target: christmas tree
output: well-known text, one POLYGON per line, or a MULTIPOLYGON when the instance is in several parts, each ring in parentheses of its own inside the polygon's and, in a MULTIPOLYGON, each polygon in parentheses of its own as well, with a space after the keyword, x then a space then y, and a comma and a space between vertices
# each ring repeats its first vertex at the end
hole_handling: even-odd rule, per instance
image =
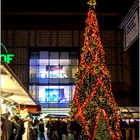
POLYGON ((69 113, 73 121, 75 121, 79 123, 82 129, 82 140, 120 140, 121 135, 120 128, 119 118, 117 110, 117 106, 114 99, 112 92, 111 83, 111 78, 105 62, 103 46, 102 47, 96 16, 94 9, 95 9, 96 2, 95 0, 91 0, 88 2, 89 6, 89 10, 87 15, 85 32, 85 36, 84 45, 81 50, 81 57, 79 67, 79 69, 76 75, 76 86, 74 96, 71 105, 71 109, 69 113))

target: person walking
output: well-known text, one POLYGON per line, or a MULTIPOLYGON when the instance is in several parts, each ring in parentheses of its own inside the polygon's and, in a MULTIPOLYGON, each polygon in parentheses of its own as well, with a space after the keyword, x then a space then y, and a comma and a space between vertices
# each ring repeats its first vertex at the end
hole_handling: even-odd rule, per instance
POLYGON ((15 115, 11 117, 11 122, 12 120, 14 128, 13 131, 13 137, 12 135, 13 138, 11 139, 16 140, 22 140, 22 129, 19 123, 19 119, 20 120, 18 116, 15 115))
POLYGON ((44 124, 43 119, 40 119, 39 123, 38 124, 38 129, 39 139, 41 140, 45 140, 44 131, 44 124))
POLYGON ((61 124, 61 139, 63 140, 67 140, 67 123, 64 121, 62 121, 61 124))
POLYGON ((74 134, 73 125, 72 127, 73 122, 69 120, 67 123, 67 127, 68 135, 68 140, 75 140, 74 134))

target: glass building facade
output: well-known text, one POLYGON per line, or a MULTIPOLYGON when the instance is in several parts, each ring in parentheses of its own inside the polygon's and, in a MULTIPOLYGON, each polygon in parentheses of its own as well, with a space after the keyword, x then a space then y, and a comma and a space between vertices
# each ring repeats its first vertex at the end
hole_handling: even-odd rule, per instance
POLYGON ((72 99, 74 93, 75 87, 75 75, 78 69, 78 65, 79 61, 78 56, 78 52, 74 51, 69 52, 67 51, 61 51, 63 52, 55 51, 31 51, 30 56, 29 62, 30 66, 29 71, 29 91, 33 98, 44 108, 68 108, 72 99))

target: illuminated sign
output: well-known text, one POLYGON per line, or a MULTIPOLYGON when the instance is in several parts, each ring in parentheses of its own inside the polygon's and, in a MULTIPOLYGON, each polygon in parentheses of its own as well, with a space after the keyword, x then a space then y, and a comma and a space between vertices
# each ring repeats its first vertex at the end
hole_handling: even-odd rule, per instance
POLYGON ((9 63, 13 60, 14 54, 12 54, 8 53, 8 51, 5 46, 1 43, 0 44, 1 50, 3 48, 5 52, 5 55, 4 53, 0 54, 0 60, 6 62, 4 63, 11 64, 9 63))

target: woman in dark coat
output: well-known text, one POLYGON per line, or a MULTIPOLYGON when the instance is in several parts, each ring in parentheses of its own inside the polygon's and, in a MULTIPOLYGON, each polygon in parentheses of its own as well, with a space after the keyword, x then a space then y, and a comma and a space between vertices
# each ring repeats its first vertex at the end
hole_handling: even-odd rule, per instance
POLYGON ((44 131, 44 123, 42 119, 41 118, 38 124, 38 132, 40 140, 45 140, 44 131))

